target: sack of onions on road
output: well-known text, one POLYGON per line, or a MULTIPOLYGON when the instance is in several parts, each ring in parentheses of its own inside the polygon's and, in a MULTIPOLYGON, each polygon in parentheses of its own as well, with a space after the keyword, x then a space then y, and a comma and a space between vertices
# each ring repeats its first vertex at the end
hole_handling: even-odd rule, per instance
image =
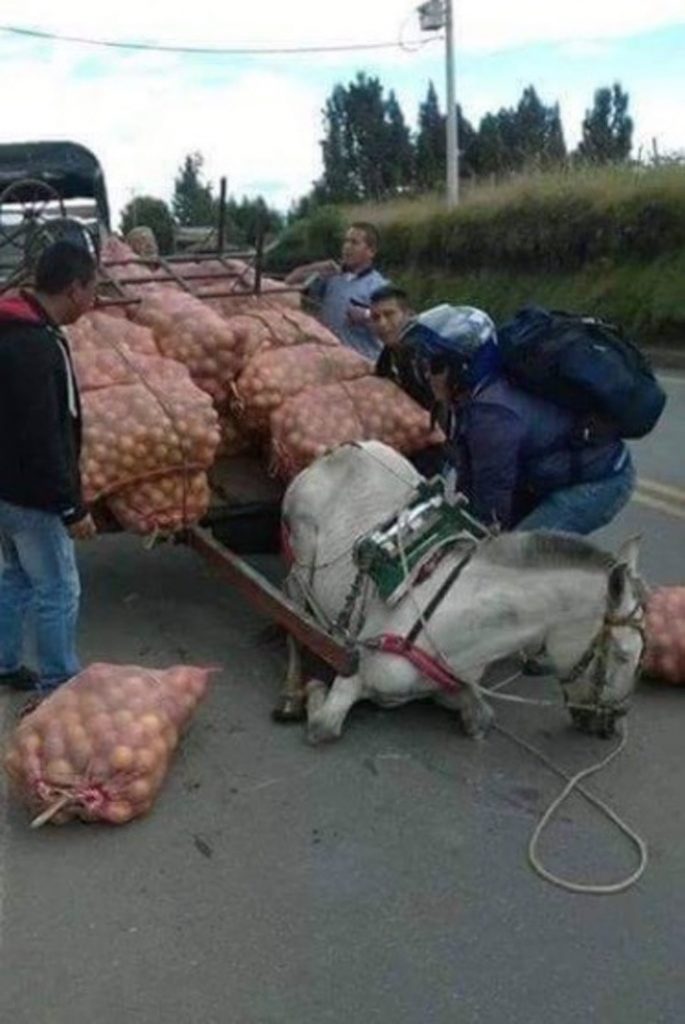
POLYGON ((163 670, 95 663, 64 685, 21 720, 5 747, 4 764, 12 793, 28 808, 34 828, 46 823, 63 824, 74 819, 122 825, 150 811, 168 773, 174 751, 206 693, 212 668, 177 666, 163 670))

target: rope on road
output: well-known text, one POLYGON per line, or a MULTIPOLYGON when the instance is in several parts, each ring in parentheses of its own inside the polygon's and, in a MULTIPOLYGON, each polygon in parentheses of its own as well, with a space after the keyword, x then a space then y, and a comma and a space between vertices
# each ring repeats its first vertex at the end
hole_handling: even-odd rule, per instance
POLYGON ((554 773, 567 780, 567 784, 543 814, 532 835, 528 847, 528 860, 534 871, 545 880, 569 892, 593 895, 609 895, 621 893, 633 886, 642 876, 648 864, 648 848, 644 840, 606 803, 580 785, 581 781, 608 766, 626 747, 628 736, 627 724, 623 727, 620 741, 607 757, 571 776, 544 755, 540 750, 496 723, 494 728, 509 740, 530 753, 554 773), (575 790, 599 810, 625 835, 638 851, 639 863, 636 869, 625 878, 614 883, 600 884, 578 882, 558 876, 545 867, 538 854, 538 846, 544 831, 560 808, 575 790))
MULTIPOLYGON (((623 727, 620 741, 607 757, 571 776, 557 766, 538 749, 495 723, 495 729, 510 740, 534 756, 554 773, 567 780, 567 784, 543 814, 530 839, 528 849, 528 859, 532 868, 541 878, 567 891, 587 895, 609 895, 623 892, 634 885, 644 873, 648 863, 648 848, 643 839, 607 804, 580 785, 581 781, 608 766, 626 747, 628 736, 627 723, 623 727), (622 832, 637 849, 639 856, 639 866, 627 877, 614 883, 603 884, 581 883, 558 876, 545 867, 538 854, 538 846, 542 835, 559 809, 575 790, 602 813, 622 832)), ((487 688, 472 684, 472 688, 484 698, 507 700, 531 705, 549 706, 555 702, 529 699, 497 692, 509 685, 522 675, 518 672, 493 687, 487 688)), ((436 653, 445 663, 449 664, 432 634, 412 587, 408 594, 420 617, 424 630, 436 653)), ((404 573, 409 575, 401 528, 398 532, 398 545, 404 573)))

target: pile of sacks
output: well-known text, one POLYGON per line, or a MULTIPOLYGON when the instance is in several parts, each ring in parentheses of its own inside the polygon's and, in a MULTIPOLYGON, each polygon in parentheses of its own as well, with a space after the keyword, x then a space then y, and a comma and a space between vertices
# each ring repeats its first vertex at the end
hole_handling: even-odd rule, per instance
POLYGON ((264 281, 265 296, 243 295, 252 284, 251 269, 235 262, 235 277, 227 279, 222 261, 174 266, 191 280, 199 295, 191 295, 154 263, 143 263, 126 244, 110 238, 102 255, 107 276, 119 283, 115 293, 136 301, 89 314, 68 330, 84 406, 83 473, 86 499, 105 502, 124 528, 135 532, 174 531, 203 517, 210 499, 207 472, 215 460, 251 449, 260 452, 274 473, 286 481, 325 451, 343 442, 375 438, 409 455, 440 440, 426 413, 390 382, 374 378, 372 364, 344 347, 332 333, 298 308, 299 297, 280 292, 276 282, 264 281), (226 290, 232 295, 219 299, 202 297, 203 293, 226 290))

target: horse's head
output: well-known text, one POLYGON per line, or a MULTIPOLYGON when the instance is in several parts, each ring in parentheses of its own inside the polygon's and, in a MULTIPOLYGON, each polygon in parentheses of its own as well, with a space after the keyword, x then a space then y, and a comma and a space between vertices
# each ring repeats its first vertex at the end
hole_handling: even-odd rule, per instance
POLYGON ((639 544, 639 538, 627 542, 621 549, 614 565, 609 572, 604 615, 583 655, 561 681, 574 724, 584 732, 605 737, 613 735, 617 719, 626 714, 636 682, 644 645, 644 615, 646 588, 638 576, 637 567, 639 544))

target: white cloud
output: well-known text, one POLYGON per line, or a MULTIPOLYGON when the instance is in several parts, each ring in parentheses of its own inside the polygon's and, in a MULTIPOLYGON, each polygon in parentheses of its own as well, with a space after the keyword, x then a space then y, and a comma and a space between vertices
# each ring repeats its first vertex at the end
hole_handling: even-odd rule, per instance
MULTIPOLYGON (((197 148, 207 157, 206 172, 213 182, 226 173, 231 191, 238 194, 264 191, 281 206, 305 191, 319 172, 320 110, 333 82, 364 66, 392 85, 390 69, 395 68, 401 80, 400 96, 407 115, 412 118, 430 72, 440 83, 441 55, 438 45, 415 56, 396 50, 354 54, 264 58, 251 62, 230 58, 203 61, 167 54, 122 51, 65 44, 43 44, 0 33, 0 95, 6 98, 0 123, 0 140, 71 138, 92 148, 104 167, 115 212, 137 191, 169 197, 177 167, 186 153, 197 148), (406 69, 415 69, 416 91, 411 97, 406 69)), ((200 45, 291 45, 381 41, 417 37, 413 3, 401 0, 348 0, 343 4, 322 5, 320 0, 265 0, 250 4, 227 0, 195 0, 190 8, 152 0, 122 0, 106 5, 88 0, 3 0, 2 22, 73 35, 200 45)), ((581 55, 590 47, 597 56, 617 37, 685 20, 685 0, 604 0, 561 0, 543 5, 537 0, 455 0, 459 50, 478 53, 552 40, 581 55)), ((667 89, 655 87, 636 94, 633 104, 640 138, 658 134, 663 149, 683 146, 681 113, 667 89)), ((520 82, 513 80, 499 94, 490 88, 486 70, 471 83, 466 110, 474 120, 485 110, 514 101, 520 82)), ((578 124, 589 95, 562 97, 562 112, 578 124)), ((526 84, 535 78, 534 68, 525 67, 526 84)), ((553 98, 562 84, 542 90, 553 98)))
POLYGON ((113 209, 119 211, 135 190, 169 198, 175 173, 185 154, 196 149, 205 154, 207 177, 214 182, 225 173, 231 192, 253 194, 269 183, 270 200, 285 206, 293 196, 306 189, 318 173, 318 140, 320 133, 320 97, 304 86, 274 72, 249 72, 209 88, 193 80, 175 58, 126 58, 106 65, 104 73, 84 79, 57 50, 51 60, 26 66, 17 56, 0 64, 0 94, 5 95, 21 81, 21 105, 8 105, 0 124, 0 141, 31 139, 73 139, 92 148, 104 167, 113 209))

